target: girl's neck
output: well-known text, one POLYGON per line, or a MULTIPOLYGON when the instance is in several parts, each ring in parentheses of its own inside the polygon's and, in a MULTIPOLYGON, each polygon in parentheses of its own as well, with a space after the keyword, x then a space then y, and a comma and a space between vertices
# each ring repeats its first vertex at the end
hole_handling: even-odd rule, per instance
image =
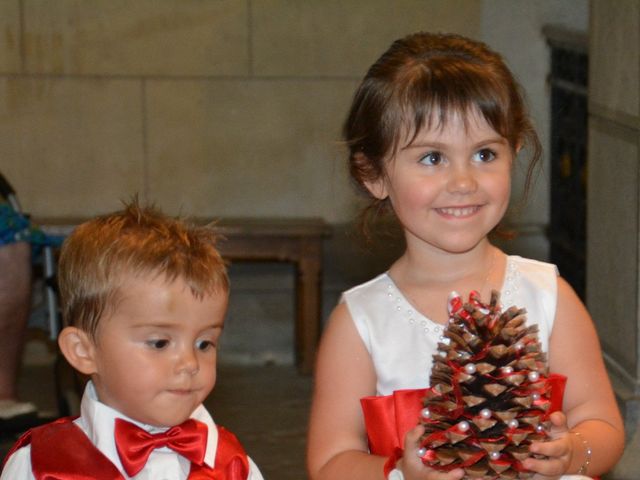
POLYGON ((410 303, 424 315, 439 323, 445 323, 447 319, 446 304, 449 293, 456 290, 465 299, 472 290, 479 291, 482 296, 488 300, 491 290, 502 286, 506 258, 504 254, 486 240, 470 251, 462 253, 451 253, 439 251, 418 251, 408 248, 400 259, 393 264, 388 273, 410 303))
POLYGON ((447 252, 430 246, 425 248, 418 249, 409 247, 390 269, 391 275, 400 277, 406 282, 414 284, 432 284, 433 286, 453 284, 472 276, 478 276, 479 272, 489 273, 495 263, 495 257, 501 252, 486 239, 469 251, 460 253, 447 252))

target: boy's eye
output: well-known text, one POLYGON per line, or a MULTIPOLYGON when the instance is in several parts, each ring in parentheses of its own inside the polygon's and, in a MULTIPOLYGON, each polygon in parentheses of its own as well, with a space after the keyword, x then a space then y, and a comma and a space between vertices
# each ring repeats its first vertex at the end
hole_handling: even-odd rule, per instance
POLYGON ((156 339, 152 340, 149 340, 145 343, 152 348, 160 350, 166 348, 169 344, 169 340, 163 339, 156 339))
POLYGON ((201 351, 207 351, 211 349, 215 346, 213 342, 208 340, 200 340, 196 342, 196 348, 201 351))
POLYGON ((434 151, 428 153, 420 158, 419 162, 426 165, 434 166, 438 165, 443 162, 442 154, 439 152, 434 151))
POLYGON ((474 154, 474 160, 484 163, 489 162, 495 159, 496 155, 494 151, 490 149, 484 149, 480 150, 474 154))

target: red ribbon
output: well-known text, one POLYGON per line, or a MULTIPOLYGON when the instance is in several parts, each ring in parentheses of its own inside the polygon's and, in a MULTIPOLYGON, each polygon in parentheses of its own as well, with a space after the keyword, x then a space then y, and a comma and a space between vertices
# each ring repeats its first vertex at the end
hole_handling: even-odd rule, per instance
POLYGON ((115 437, 117 450, 124 469, 131 478, 143 469, 151 452, 157 448, 168 447, 198 465, 203 464, 207 441, 207 426, 200 422, 190 419, 177 426, 171 428, 165 432, 157 434, 151 434, 131 423, 121 419, 115 419, 115 437))
POLYGON ((361 399, 361 404, 364 416, 370 451, 375 454, 389 457, 398 449, 402 449, 404 445, 404 435, 418 424, 423 399, 427 389, 399 390, 388 396, 372 396, 361 399))

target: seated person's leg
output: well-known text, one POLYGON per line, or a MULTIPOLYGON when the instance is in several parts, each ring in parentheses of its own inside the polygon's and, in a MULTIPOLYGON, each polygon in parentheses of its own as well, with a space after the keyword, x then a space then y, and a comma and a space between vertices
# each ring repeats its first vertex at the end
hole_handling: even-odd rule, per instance
POLYGON ((0 244, 0 419, 6 419, 18 415, 35 412, 35 407, 31 404, 17 402, 17 379, 24 343, 26 326, 30 309, 31 281, 31 247, 29 243, 23 242, 0 244))

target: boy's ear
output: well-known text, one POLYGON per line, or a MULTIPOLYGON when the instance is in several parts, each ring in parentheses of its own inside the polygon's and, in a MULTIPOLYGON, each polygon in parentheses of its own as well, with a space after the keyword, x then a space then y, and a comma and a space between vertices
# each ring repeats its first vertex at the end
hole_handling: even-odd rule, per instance
POLYGON ((96 365, 94 357, 95 353, 95 346, 93 341, 85 331, 75 327, 65 327, 60 333, 58 339, 58 344, 62 353, 71 366, 80 372, 86 375, 90 375, 96 372, 96 365))
POLYGON ((363 183, 372 196, 380 200, 384 200, 388 195, 385 178, 384 175, 380 175, 374 180, 366 180, 372 177, 372 169, 370 161, 363 152, 356 152, 353 156, 353 162, 362 179, 364 177, 363 183))

